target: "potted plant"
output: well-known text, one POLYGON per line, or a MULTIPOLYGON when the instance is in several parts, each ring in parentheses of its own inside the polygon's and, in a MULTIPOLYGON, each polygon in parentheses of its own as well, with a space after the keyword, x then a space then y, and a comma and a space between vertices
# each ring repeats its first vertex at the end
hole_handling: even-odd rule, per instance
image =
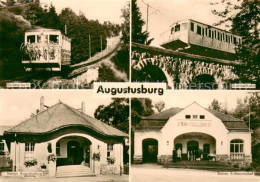
POLYGON ((114 157, 110 156, 112 157, 107 157, 107 163, 110 164, 114 164, 115 162, 115 157, 114 157))
POLYGON ((26 160, 24 163, 25 166, 28 167, 34 166, 37 165, 37 160, 35 159, 31 159, 33 160, 26 160))
POLYGON ((46 170, 47 166, 45 163, 42 163, 41 165, 41 169, 44 170, 46 170))
POLYGON ((49 154, 47 158, 48 164, 50 161, 54 162, 58 159, 57 158, 55 154, 51 154, 50 155, 49 154))
POLYGON ((95 161, 100 161, 100 153, 99 152, 97 153, 93 153, 93 155, 92 159, 95 161))

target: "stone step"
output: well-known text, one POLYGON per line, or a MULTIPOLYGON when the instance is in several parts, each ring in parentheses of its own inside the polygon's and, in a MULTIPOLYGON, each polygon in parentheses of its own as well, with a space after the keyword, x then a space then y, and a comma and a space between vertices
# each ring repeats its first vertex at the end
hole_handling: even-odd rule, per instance
POLYGON ((87 178, 87 176, 92 177, 90 176, 95 176, 93 172, 91 171, 89 167, 84 166, 80 165, 72 165, 68 166, 61 166, 57 167, 57 171, 56 176, 57 178, 68 177, 86 176, 87 178))

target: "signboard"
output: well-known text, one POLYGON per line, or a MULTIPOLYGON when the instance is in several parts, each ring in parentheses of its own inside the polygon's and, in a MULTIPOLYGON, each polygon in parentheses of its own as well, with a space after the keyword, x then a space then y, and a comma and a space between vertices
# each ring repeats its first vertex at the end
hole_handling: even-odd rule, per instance
POLYGON ((210 122, 201 122, 203 121, 199 122, 195 121, 194 122, 190 121, 181 121, 177 123, 177 126, 180 127, 212 127, 212 123, 210 122))

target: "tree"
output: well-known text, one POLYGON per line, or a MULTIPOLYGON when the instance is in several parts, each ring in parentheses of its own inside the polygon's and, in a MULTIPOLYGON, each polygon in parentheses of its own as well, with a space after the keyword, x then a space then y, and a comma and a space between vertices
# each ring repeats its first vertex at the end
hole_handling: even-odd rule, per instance
POLYGON ((158 102, 154 104, 154 107, 158 110, 156 111, 160 112, 164 109, 165 105, 166 104, 162 101, 158 101, 158 102))
POLYGON ((145 44, 149 45, 153 40, 155 38, 149 39, 148 40, 149 34, 149 33, 145 31, 142 31, 142 28, 145 23, 142 19, 142 15, 140 11, 138 6, 137 5, 137 0, 132 0, 132 41, 138 43, 145 44))
POLYGON ((153 106, 152 104, 152 100, 147 98, 133 98, 131 101, 131 116, 132 126, 136 126, 141 120, 144 116, 148 116, 154 114, 153 106))
POLYGON ((128 133, 129 129, 129 100, 125 98, 113 98, 111 103, 108 105, 107 106, 101 105, 96 109, 94 114, 95 118, 103 122, 113 126, 118 129, 125 132, 126 133, 128 133))
POLYGON ((130 3, 128 2, 126 6, 127 7, 124 7, 121 11, 122 13, 121 17, 125 18, 124 19, 124 21, 121 26, 122 28, 122 33, 123 37, 122 37, 125 43, 129 43, 130 41, 130 3))
POLYGON ((260 0, 245 0, 241 2, 241 0, 232 1, 230 0, 221 0, 221 3, 210 3, 213 5, 217 5, 221 4, 225 7, 223 11, 217 11, 216 9, 212 10, 212 13, 222 18, 222 20, 214 25, 219 25, 224 23, 231 22, 231 32, 238 35, 242 36, 242 44, 239 44, 236 49, 237 55, 239 60, 242 60, 246 65, 242 67, 236 67, 234 71, 242 79, 251 81, 256 82, 260 81, 259 77, 260 71, 260 64, 259 60, 260 60, 259 52, 260 48, 259 29, 258 24, 259 26, 260 14, 260 0))
POLYGON ((218 100, 214 99, 211 104, 210 103, 209 109, 217 111, 222 113, 227 114, 227 112, 226 108, 223 108, 222 105, 218 100))
POLYGON ((242 100, 243 99, 238 99, 237 102, 237 106, 234 112, 233 113, 234 116, 241 119, 245 121, 245 122, 249 127, 249 116, 250 118, 250 128, 253 130, 260 126, 260 95, 258 92, 254 92, 250 94, 250 96, 242 100), (250 108, 250 112, 249 114, 249 110, 250 108))

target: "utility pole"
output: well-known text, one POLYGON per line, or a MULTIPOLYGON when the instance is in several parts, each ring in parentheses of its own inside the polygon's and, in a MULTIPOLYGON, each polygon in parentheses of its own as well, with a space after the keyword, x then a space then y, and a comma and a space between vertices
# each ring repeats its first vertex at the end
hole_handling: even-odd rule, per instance
POLYGON ((89 56, 91 59, 91 37, 89 33, 89 56))
POLYGON ((65 25, 65 35, 67 35, 67 25, 65 25))
POLYGON ((101 42, 101 52, 102 50, 102 35, 100 36, 101 42))
POLYGON ((149 3, 147 3, 147 19, 146 28, 146 32, 148 32, 148 21, 149 7, 149 3))
POLYGON ((251 113, 250 107, 251 101, 250 103, 251 99, 250 97, 249 100, 249 133, 251 131, 250 126, 250 111, 251 113))

